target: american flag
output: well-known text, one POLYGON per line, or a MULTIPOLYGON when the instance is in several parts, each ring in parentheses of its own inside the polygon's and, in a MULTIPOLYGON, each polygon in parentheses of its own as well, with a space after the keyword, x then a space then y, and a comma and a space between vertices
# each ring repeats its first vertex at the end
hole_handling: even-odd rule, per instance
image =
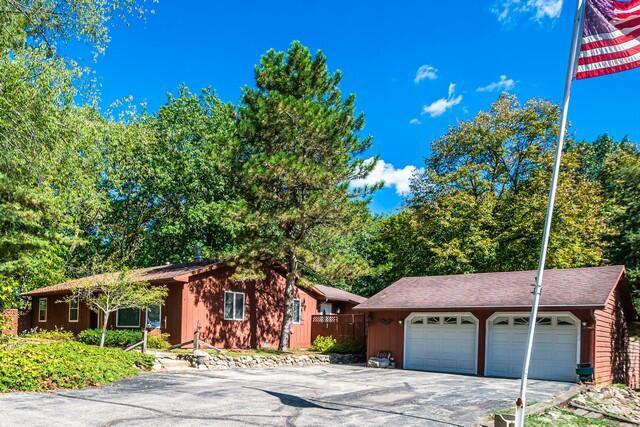
POLYGON ((575 78, 582 79, 614 73, 640 67, 640 0, 623 1, 605 0, 586 0, 582 40, 578 60, 578 65, 575 78))

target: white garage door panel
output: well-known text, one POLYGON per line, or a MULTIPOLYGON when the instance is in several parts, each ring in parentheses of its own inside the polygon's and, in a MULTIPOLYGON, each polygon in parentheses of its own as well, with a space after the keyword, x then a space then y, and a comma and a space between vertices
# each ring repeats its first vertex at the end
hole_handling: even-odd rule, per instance
MULTIPOLYGON (((535 334, 534 344, 529 373, 529 378, 564 381, 576 381, 575 370, 577 358, 577 326, 547 326, 537 325, 535 334)), ((517 378, 521 376, 522 364, 524 359, 528 326, 499 326, 489 325, 488 334, 487 363, 486 375, 490 376, 511 377, 517 378)))
POLYGON ((405 361, 405 367, 409 369, 472 374, 476 374, 476 325, 441 325, 414 325, 407 321, 406 327, 405 350, 406 354, 405 361))

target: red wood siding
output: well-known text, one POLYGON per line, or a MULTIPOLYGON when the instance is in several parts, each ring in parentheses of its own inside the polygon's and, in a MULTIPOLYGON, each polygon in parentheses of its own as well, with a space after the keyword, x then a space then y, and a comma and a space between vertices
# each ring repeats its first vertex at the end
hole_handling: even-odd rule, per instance
MULTIPOLYGON (((190 340, 197 324, 200 321, 202 339, 216 347, 235 348, 277 347, 279 341, 284 299, 284 278, 272 273, 266 281, 254 282, 234 282, 229 279, 232 271, 228 269, 219 269, 216 273, 196 277, 184 287, 182 295, 182 341, 190 340), (245 294, 244 320, 224 320, 224 295, 225 291, 241 292, 245 294)), ((296 289, 296 295, 301 301, 301 324, 292 324, 292 333, 290 339, 290 348, 310 347, 310 334, 311 316, 317 312, 317 300, 303 289, 296 289)))
POLYGON ((627 299, 626 283, 623 281, 614 289, 609 297, 603 310, 596 310, 594 314, 596 319, 594 336, 595 344, 594 352, 595 356, 594 366, 595 370, 595 379, 598 384, 623 383, 628 383, 633 373, 638 371, 638 361, 634 354, 635 346, 631 346, 627 326, 627 318, 630 317, 627 299))
MULTIPOLYGON (((265 281, 253 282, 235 282, 230 280, 232 270, 228 268, 219 268, 193 277, 189 283, 173 283, 162 285, 168 287, 168 295, 162 307, 161 332, 169 334, 169 341, 174 344, 191 340, 197 324, 201 325, 201 336, 203 340, 217 347, 236 348, 277 347, 281 330, 285 282, 282 276, 272 273, 265 281), (245 294, 244 320, 224 320, 224 291, 241 292, 245 294)), ((90 310, 81 303, 79 322, 68 322, 68 303, 55 303, 65 295, 48 295, 48 299, 47 322, 38 322, 38 302, 40 297, 33 297, 29 319, 30 323, 40 329, 62 328, 76 333, 84 329, 96 326, 95 315, 93 322, 90 310)), ((295 297, 301 300, 301 322, 293 325, 290 340, 290 347, 295 348, 311 347, 311 316, 318 314, 319 302, 312 294, 300 288, 295 290, 295 297)), ((345 303, 334 303, 334 307, 340 307, 342 313, 351 311, 353 304, 345 303)), ((108 324, 110 328, 116 328, 116 315, 112 312, 108 324)), ((140 326, 145 324, 145 313, 141 312, 140 326)))
MULTIPOLYGON (((64 299, 66 295, 57 294, 44 297, 32 297, 31 309, 27 315, 28 316, 31 327, 46 330, 52 330, 56 328, 70 331, 76 334, 83 330, 97 327, 97 323, 91 321, 92 315, 91 311, 86 304, 81 303, 79 307, 79 317, 78 322, 69 322, 69 310, 68 303, 59 301, 64 299), (47 298, 47 320, 41 323, 38 318, 38 305, 41 298, 47 298)), ((161 309, 161 333, 170 333, 170 341, 174 343, 179 342, 179 329, 181 322, 181 311, 180 298, 182 290, 182 284, 176 285, 167 285, 168 291, 168 296, 161 309)), ((108 328, 116 328, 116 313, 111 313, 108 323, 108 328)), ((140 325, 144 325, 146 318, 146 313, 142 309, 141 314, 140 325)))
MULTIPOLYGON (((367 331, 367 357, 373 356, 382 351, 390 351, 395 359, 398 368, 403 368, 404 344, 404 320, 412 311, 388 311, 370 312, 366 313, 367 331)), ((477 369, 478 375, 484 375, 486 347, 486 327, 487 319, 497 311, 495 310, 476 310, 470 311, 478 320, 478 335, 477 339, 478 353, 478 364, 477 369)), ((572 310, 573 314, 586 324, 581 331, 581 362, 588 362, 592 361, 590 350, 591 315, 589 310, 572 310)), ((468 312, 468 310, 452 310, 425 310, 429 312, 468 312)), ((506 308, 498 311, 510 312, 523 311, 506 308)), ((544 310, 545 312, 554 311, 571 311, 558 309, 556 310, 544 310)), ((528 314, 528 310, 522 314, 528 314)))
POLYGON ((30 313, 31 319, 31 327, 34 328, 46 330, 62 329, 73 332, 75 334, 90 327, 90 322, 91 310, 84 304, 80 304, 79 309, 79 318, 77 322, 69 322, 69 304, 66 302, 59 302, 67 296, 58 294, 59 295, 52 295, 32 298, 32 308, 30 313), (39 303, 40 299, 47 299, 47 312, 46 321, 43 322, 39 321, 38 312, 39 303))

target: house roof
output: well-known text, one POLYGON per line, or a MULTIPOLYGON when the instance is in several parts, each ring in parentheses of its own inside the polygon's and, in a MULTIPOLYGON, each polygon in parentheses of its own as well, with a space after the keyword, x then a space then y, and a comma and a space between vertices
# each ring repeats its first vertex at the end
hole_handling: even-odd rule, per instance
MULTIPOLYGON (((196 262, 177 264, 170 264, 159 266, 136 269, 129 272, 132 280, 146 281, 154 283, 188 282, 191 276, 214 270, 224 266, 224 263, 211 261, 198 261, 196 262)), ((22 296, 39 296, 51 294, 67 293, 78 287, 88 283, 115 278, 120 273, 104 273, 72 280, 23 293, 22 296)), ((363 302, 367 299, 352 293, 328 286, 320 285, 315 285, 311 290, 322 297, 332 301, 343 301, 358 304, 363 302)))
MULTIPOLYGON (((408 310, 440 309, 519 308, 531 307, 533 285, 537 271, 518 271, 513 272, 479 273, 474 274, 412 277, 402 278, 359 305, 354 309, 366 311, 403 309, 408 310)), ((599 267, 550 270, 545 270, 540 305, 547 308, 568 307, 602 308, 611 292, 624 274, 624 266, 599 267)))
POLYGON ((328 286, 322 285, 314 285, 313 290, 320 295, 328 300, 334 301, 347 302, 359 304, 367 300, 366 298, 340 289, 328 286))
MULTIPOLYGON (((136 269, 130 271, 131 278, 135 280, 146 281, 153 283, 182 282, 187 282, 190 276, 215 269, 223 265, 222 263, 209 261, 196 261, 196 262, 173 264, 136 269)), ((120 273, 105 273, 85 277, 64 282, 23 293, 22 296, 36 296, 54 293, 65 293, 87 283, 113 278, 120 273)))

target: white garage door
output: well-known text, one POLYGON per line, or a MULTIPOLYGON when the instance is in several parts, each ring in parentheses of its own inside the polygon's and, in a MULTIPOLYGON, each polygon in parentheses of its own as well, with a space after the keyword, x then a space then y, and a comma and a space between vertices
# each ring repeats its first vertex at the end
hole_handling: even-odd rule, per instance
MULTIPOLYGON (((571 316, 565 315, 549 315, 541 314, 537 319, 532 356, 530 366, 529 377, 533 379, 553 380, 575 382, 576 378, 575 372, 577 360, 579 322, 571 316)), ((492 376, 520 378, 526 346, 529 316, 498 315, 489 320, 487 337, 486 368, 486 376, 492 376)))
POLYGON ((476 345, 477 329, 477 320, 473 316, 466 314, 413 314, 406 319, 405 348, 404 368, 409 369, 456 373, 475 374, 477 365, 476 361, 477 349, 476 345))

